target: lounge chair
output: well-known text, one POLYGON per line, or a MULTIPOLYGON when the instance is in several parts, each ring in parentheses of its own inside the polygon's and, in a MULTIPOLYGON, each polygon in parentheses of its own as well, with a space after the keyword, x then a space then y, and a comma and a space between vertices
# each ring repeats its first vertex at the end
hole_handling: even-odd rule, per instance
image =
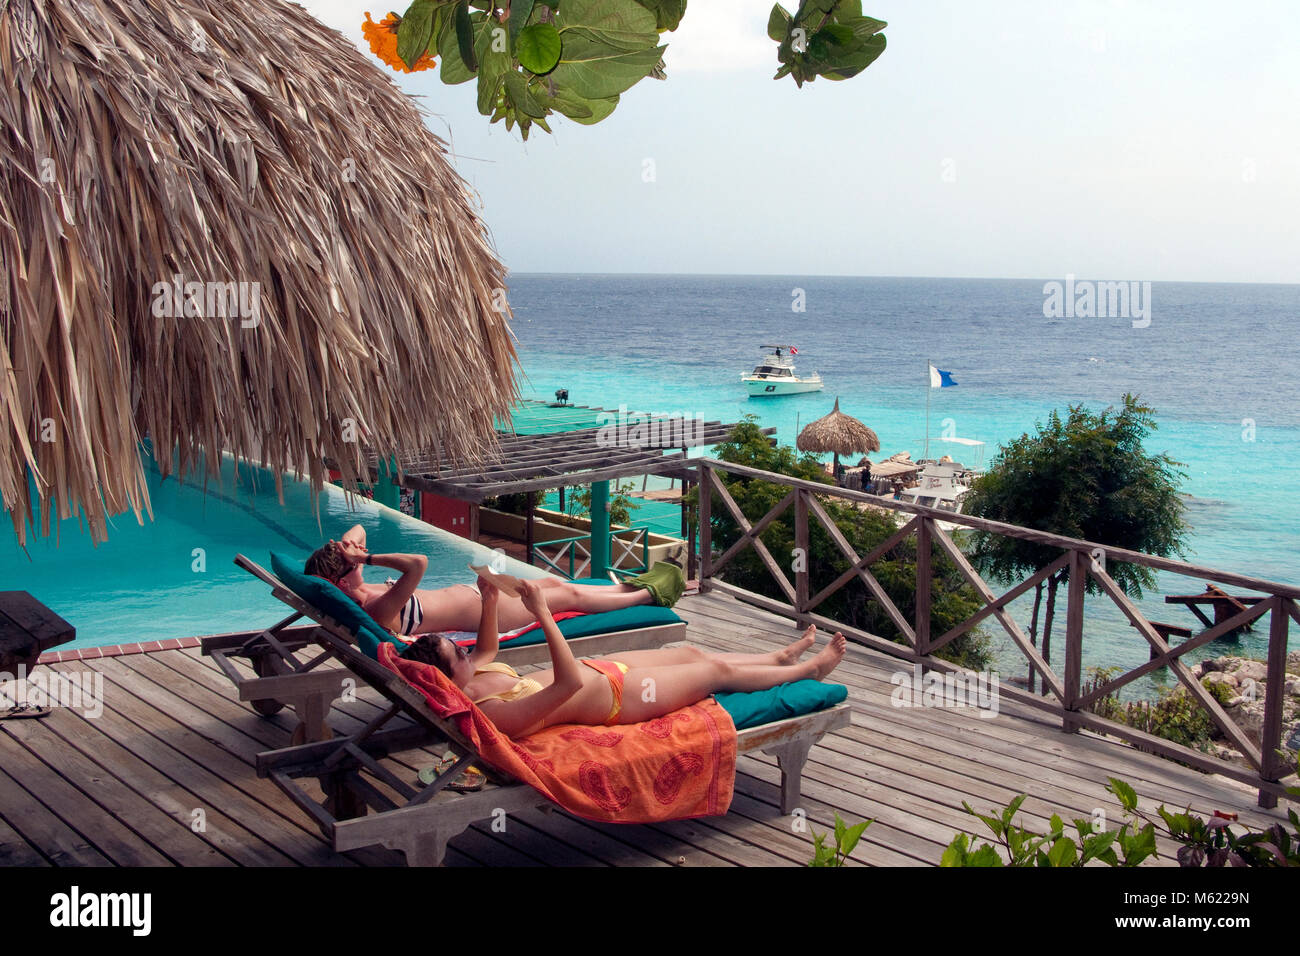
MULTIPOLYGON (((248 701, 256 712, 269 717, 287 705, 294 710, 299 720, 291 742, 300 743, 327 739, 334 736, 326 721, 333 702, 345 694, 351 675, 345 669, 318 666, 331 657, 318 647, 313 637, 315 626, 294 624, 305 617, 321 625, 333 624, 341 636, 356 633, 290 587, 278 577, 240 553, 234 563, 270 586, 274 595, 295 611, 267 629, 209 636, 201 640, 201 654, 210 656, 235 687, 240 701, 248 701), (257 675, 251 678, 234 666, 231 658, 243 659, 257 675)), ((686 639, 686 624, 666 607, 639 606, 634 608, 566 619, 558 624, 578 656, 597 656, 629 650, 654 648, 686 639)), ((503 644, 496 658, 516 667, 547 662, 549 654, 539 628, 534 635, 503 644)), ((371 628, 383 630, 356 605, 342 598, 371 628)))
MULTIPOLYGON (((446 789, 479 754, 452 721, 439 717, 422 694, 394 672, 359 651, 351 636, 330 621, 313 630, 316 642, 387 699, 389 705, 357 734, 258 754, 257 775, 270 779, 315 821, 337 852, 378 845, 403 852, 408 865, 440 865, 449 840, 475 822, 533 807, 551 808, 555 806, 537 791, 478 761, 488 780, 482 790, 463 794, 446 789), (420 790, 380 762, 388 755, 417 748, 430 748, 443 757, 445 766, 429 785, 420 790), (319 802, 297 782, 303 778, 315 778, 324 797, 319 802)), ((762 751, 776 756, 782 777, 780 802, 782 813, 789 813, 799 804, 801 772, 810 749, 824 734, 850 724, 849 705, 840 703, 805 715, 771 721, 737 731, 737 752, 762 751)), ((844 690, 834 685, 819 685, 829 691, 844 690)))

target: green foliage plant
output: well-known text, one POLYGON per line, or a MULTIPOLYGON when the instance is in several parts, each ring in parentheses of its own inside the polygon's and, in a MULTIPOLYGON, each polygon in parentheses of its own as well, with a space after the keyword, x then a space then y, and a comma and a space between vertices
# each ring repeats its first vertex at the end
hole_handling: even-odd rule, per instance
POLYGON ((807 866, 812 867, 842 867, 859 842, 864 832, 873 821, 867 820, 851 826, 847 825, 836 812, 834 827, 834 846, 826 845, 826 839, 829 834, 813 831, 814 843, 814 856, 807 866))
MULTIPOLYGON (((413 0, 402 15, 390 14, 396 21, 396 52, 407 69, 415 69, 423 56, 440 62, 439 78, 449 86, 475 81, 478 111, 493 123, 503 121, 509 131, 517 125, 524 140, 534 125, 550 133, 549 119, 557 113, 585 126, 598 123, 614 111, 622 94, 647 77, 666 79, 661 34, 676 30, 686 12, 686 0, 464 0, 413 0)), ((865 70, 885 50, 885 22, 861 15, 861 0, 804 0, 793 14, 776 4, 769 19, 768 34, 778 45, 778 79, 790 74, 799 86, 820 76, 843 81, 865 70)))

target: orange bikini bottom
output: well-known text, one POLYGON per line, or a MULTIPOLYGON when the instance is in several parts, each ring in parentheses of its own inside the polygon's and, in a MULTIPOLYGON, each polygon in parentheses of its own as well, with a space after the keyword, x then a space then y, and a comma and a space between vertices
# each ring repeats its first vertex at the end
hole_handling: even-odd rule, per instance
POLYGON ((605 676, 609 682, 612 694, 612 709, 603 724, 608 726, 615 724, 622 708, 622 701, 624 677, 629 668, 621 662, 606 660, 593 660, 583 659, 582 663, 596 670, 605 676))

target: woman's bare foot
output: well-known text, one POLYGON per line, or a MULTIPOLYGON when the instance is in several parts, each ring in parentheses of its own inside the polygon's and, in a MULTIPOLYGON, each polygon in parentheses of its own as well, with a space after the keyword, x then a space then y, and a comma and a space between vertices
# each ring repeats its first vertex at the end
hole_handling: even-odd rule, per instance
POLYGON ((841 633, 836 632, 826 646, 809 662, 814 665, 813 677, 818 680, 823 680, 837 667, 845 655, 847 647, 847 641, 841 633))
POLYGON ((814 644, 816 629, 815 625, 810 625, 799 639, 780 651, 776 652, 775 663, 783 665, 791 665, 797 663, 802 655, 814 644))

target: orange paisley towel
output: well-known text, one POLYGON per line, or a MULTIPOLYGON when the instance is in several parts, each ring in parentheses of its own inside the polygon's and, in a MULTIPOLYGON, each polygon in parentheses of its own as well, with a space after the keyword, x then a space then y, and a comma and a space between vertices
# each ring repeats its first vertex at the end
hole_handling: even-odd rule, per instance
POLYGON ((644 823, 725 814, 733 795, 738 738, 730 715, 711 698, 652 721, 608 727, 557 725, 516 741, 506 738, 461 691, 435 667, 401 658, 391 644, 380 644, 379 660, 424 694, 434 712, 450 721, 476 746, 484 762, 524 782, 567 811, 590 820, 624 823, 644 823))

